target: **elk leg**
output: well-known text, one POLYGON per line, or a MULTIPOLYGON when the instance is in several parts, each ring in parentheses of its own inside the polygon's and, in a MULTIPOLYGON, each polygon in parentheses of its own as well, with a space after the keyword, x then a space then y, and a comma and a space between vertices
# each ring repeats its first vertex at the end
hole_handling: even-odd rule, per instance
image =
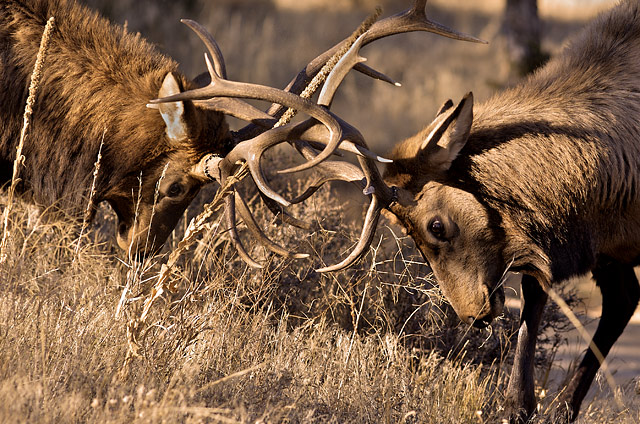
MULTIPOLYGON (((622 264, 612 261, 599 261, 593 272, 593 277, 602 294, 602 315, 592 340, 605 358, 612 346, 622 333, 634 313, 640 299, 640 287, 632 266, 622 264)), ((581 403, 586 395, 595 376, 600 366, 599 362, 593 351, 589 348, 579 366, 574 373, 563 394, 560 398, 560 406, 558 412, 565 419, 572 421, 577 417, 581 403)))
POLYGON ((521 284, 522 293, 521 298, 522 306, 520 318, 520 326, 513 366, 507 390, 505 402, 505 409, 510 422, 526 422, 535 410, 536 403, 534 391, 534 359, 537 333, 546 301, 548 297, 534 277, 524 275, 521 284))

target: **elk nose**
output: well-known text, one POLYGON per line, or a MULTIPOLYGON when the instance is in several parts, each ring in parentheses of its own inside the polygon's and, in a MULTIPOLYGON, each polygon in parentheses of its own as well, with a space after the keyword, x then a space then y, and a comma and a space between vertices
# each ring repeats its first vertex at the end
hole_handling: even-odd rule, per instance
POLYGON ((120 248, 126 251, 129 247, 129 228, 126 224, 121 222, 118 226, 116 237, 117 238, 117 242, 120 248))

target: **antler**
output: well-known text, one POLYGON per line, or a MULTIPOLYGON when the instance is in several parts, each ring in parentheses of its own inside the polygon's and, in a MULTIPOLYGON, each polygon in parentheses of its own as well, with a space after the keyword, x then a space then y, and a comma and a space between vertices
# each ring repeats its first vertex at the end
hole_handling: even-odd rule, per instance
MULTIPOLYGON (((389 208, 396 199, 396 190, 384 183, 374 162, 390 162, 369 151, 361 133, 328 110, 337 89, 348 72, 355 69, 369 76, 399 85, 386 76, 364 65, 365 59, 359 56, 360 48, 373 41, 390 35, 415 31, 426 31, 465 41, 484 42, 476 38, 450 29, 428 19, 425 12, 426 0, 416 0, 411 9, 375 23, 370 19, 355 42, 353 35, 314 59, 282 90, 260 85, 227 80, 223 56, 213 37, 200 25, 193 21, 183 20, 204 42, 212 59, 205 55, 210 81, 207 86, 150 102, 155 103, 189 100, 200 106, 218 110, 251 122, 246 127, 235 133, 236 145, 226 157, 212 160, 212 155, 206 155, 195 168, 209 177, 224 183, 240 165, 247 167, 265 203, 276 214, 282 212, 283 220, 300 227, 310 227, 305 223, 297 220, 277 208, 306 200, 326 182, 338 180, 353 182, 360 185, 365 195, 372 196, 359 241, 352 252, 339 264, 319 269, 320 273, 347 268, 364 255, 373 238, 382 209, 389 208), (307 160, 303 164, 277 172, 288 173, 314 168, 316 178, 305 192, 290 202, 270 187, 261 166, 261 158, 265 151, 284 142, 290 143, 307 160), (336 52, 347 51, 329 74, 316 103, 298 95, 336 52), (280 124, 275 121, 289 108, 306 113, 310 118, 298 124, 280 124), (347 162, 326 160, 339 149, 356 154, 360 168, 347 162), (241 98, 267 101, 273 103, 267 114, 240 100, 241 98)), ((249 231, 255 235, 257 240, 271 251, 284 256, 299 258, 308 255, 292 253, 272 242, 260 229, 241 195, 235 189, 233 195, 227 196, 225 214, 231 240, 243 260, 253 267, 261 267, 246 251, 238 235, 235 214, 237 209, 249 231)))
MULTIPOLYGON (((293 172, 311 168, 327 158, 334 153, 342 139, 341 128, 332 114, 326 109, 305 98, 291 92, 257 84, 236 82, 225 79, 218 74, 218 70, 223 71, 224 65, 217 44, 211 35, 200 25, 193 21, 186 21, 191 28, 196 28, 196 32, 202 39, 206 39, 205 43, 211 55, 215 61, 214 65, 205 53, 205 58, 211 81, 206 87, 191 90, 160 99, 152 100, 151 104, 187 100, 196 101, 208 100, 212 98, 241 98, 267 101, 303 112, 325 125, 329 131, 329 139, 324 150, 310 162, 287 171, 293 172)), ((250 161, 250 171, 254 179, 261 180, 261 174, 258 169, 257 163, 263 152, 267 149, 288 140, 288 138, 280 136, 286 134, 289 129, 281 133, 278 128, 274 128, 275 133, 265 132, 254 138, 250 146, 243 146, 239 148, 242 152, 256 154, 257 161, 251 157, 244 157, 250 161), (265 137, 260 137, 264 134, 269 134, 265 137)), ((288 203, 276 193, 271 192, 267 195, 287 207, 288 203)))
MULTIPOLYGON (((362 44, 363 47, 376 40, 401 33, 421 31, 434 33, 445 37, 464 41, 487 44, 486 41, 470 35, 462 33, 430 20, 427 16, 426 11, 427 0, 415 0, 412 8, 381 20, 373 24, 367 32, 362 44)), ((297 93, 301 92, 332 55, 343 47, 347 40, 345 39, 315 58, 290 81, 285 90, 297 93)), ((368 76, 394 84, 393 80, 363 64, 355 64, 354 69, 368 76)), ((272 116, 277 117, 284 113, 284 109, 281 105, 273 103, 267 113, 272 116)), ((254 125, 249 125, 241 130, 242 137, 248 137, 259 129, 254 125)))
MULTIPOLYGON (((359 240, 352 252, 341 262, 332 266, 317 269, 318 272, 334 271, 347 268, 364 256, 374 237, 381 211, 396 201, 396 188, 387 186, 384 182, 373 159, 366 155, 358 156, 361 170, 346 162, 334 162, 328 161, 320 164, 317 168, 318 179, 305 193, 296 200, 301 201, 307 198, 323 184, 329 181, 340 180, 359 183, 363 188, 363 193, 371 196, 371 200, 359 240)), ((363 34, 353 45, 338 63, 327 79, 319 98, 318 104, 330 104, 335 92, 346 75, 353 67, 366 60, 359 55, 359 50, 363 46, 366 34, 363 34)), ((364 139, 356 129, 344 123, 345 128, 349 129, 350 139, 358 146, 366 146, 364 139)), ((308 159, 315 153, 306 146, 297 143, 296 147, 300 153, 308 159)))

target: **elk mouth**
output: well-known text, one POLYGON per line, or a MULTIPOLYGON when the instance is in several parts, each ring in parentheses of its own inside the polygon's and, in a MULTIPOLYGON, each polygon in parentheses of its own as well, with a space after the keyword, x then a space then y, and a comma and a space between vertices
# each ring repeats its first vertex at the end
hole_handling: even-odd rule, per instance
POLYGON ((496 317, 502 314, 504 309, 505 297, 504 290, 501 284, 492 289, 487 286, 485 288, 488 294, 488 302, 485 302, 485 308, 475 317, 470 316, 467 318, 467 322, 474 327, 482 329, 488 327, 496 317))
POLYGON ((118 246, 124 251, 135 255, 137 258, 142 259, 153 256, 160 251, 164 243, 157 243, 155 236, 151 237, 149 235, 148 229, 143 229, 134 234, 132 227, 125 222, 121 221, 118 224, 116 238, 118 246))

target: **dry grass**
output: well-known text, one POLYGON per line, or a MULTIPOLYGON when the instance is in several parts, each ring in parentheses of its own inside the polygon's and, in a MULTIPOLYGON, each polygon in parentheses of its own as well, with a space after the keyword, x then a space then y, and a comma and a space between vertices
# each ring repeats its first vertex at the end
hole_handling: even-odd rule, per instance
MULTIPOLYGON (((17 203, 12 218, 22 225, 23 238, 11 249, 9 267, 1 272, 0 305, 0 422, 283 422, 496 422, 504 386, 514 322, 508 319, 496 323, 491 334, 457 325, 407 239, 393 237, 387 229, 381 230, 382 241, 359 268, 324 276, 314 273, 319 258, 293 261, 268 256, 264 271, 250 270, 240 261, 223 233, 203 238, 192 254, 180 261, 170 279, 180 289, 159 299, 151 310, 144 333, 138 339, 140 356, 125 364, 128 350, 127 323, 141 312, 143 298, 159 269, 157 263, 128 264, 115 260, 110 240, 94 227, 84 236, 93 238, 77 252, 73 228, 62 223, 28 225, 29 210, 17 203), (124 289, 127 293, 118 318, 115 314, 124 289)), ((310 236, 290 228, 269 227, 269 235, 298 250, 322 253, 327 260, 348 247, 355 228, 341 221, 340 203, 327 190, 313 203, 295 212, 315 216, 323 226, 340 232, 321 230, 310 236)), ((582 422, 634 422, 638 408, 623 413, 621 418, 597 403, 585 408, 599 418, 582 422)), ((628 388, 623 402, 634 407, 628 388)), ((268 211, 256 206, 263 223, 268 211)), ((263 248, 252 246, 252 253, 259 257, 263 248)), ((547 400, 553 397, 554 389, 548 388, 547 400)))
MULTIPOLYGON (((251 270, 238 259, 223 231, 208 231, 186 255, 176 259, 167 281, 179 290, 158 297, 136 342, 139 355, 124 363, 131 348, 127 324, 142 314, 143 300, 157 280, 164 258, 120 259, 112 240, 114 215, 104 206, 99 209, 93 226, 81 231, 64 221, 44 222, 28 206, 13 202, 9 220, 15 234, 7 245, 7 263, 0 270, 0 422, 363 422, 496 423, 505 385, 515 322, 509 315, 484 332, 461 327, 435 287, 410 240, 399 235, 398 229, 382 225, 370 254, 357 268, 322 276, 313 270, 327 262, 335 263, 352 245, 358 229, 345 216, 362 216, 361 203, 346 204, 338 193, 324 190, 305 205, 295 206, 293 214, 318 221, 320 229, 312 234, 268 224, 268 235, 294 250, 312 253, 311 258, 293 261, 268 255, 261 247, 246 241, 251 254, 266 261, 264 270, 251 270)), ((401 90, 350 76, 333 108, 363 131, 378 152, 427 123, 441 102, 473 88, 482 99, 501 84, 495 70, 501 66, 501 55, 485 46, 466 45, 423 35, 402 37, 365 51, 370 63, 405 84, 401 90)), ((222 2, 213 7, 190 1, 194 9, 181 10, 178 2, 167 5, 176 16, 145 30, 146 20, 163 15, 156 5, 141 1, 150 13, 117 15, 118 10, 128 11, 126 2, 105 2, 120 19, 129 18, 129 29, 167 38, 155 39, 190 68, 199 70, 202 46, 174 34, 178 18, 197 12, 197 19, 215 28, 233 78, 282 86, 311 56, 349 33, 362 19, 362 12, 281 12, 264 2, 248 11, 237 2, 222 2), (322 22, 333 22, 339 30, 329 32, 322 22)), ((618 388, 627 410, 617 412, 606 395, 584 405, 581 423, 640 422, 640 409, 632 386, 618 388)), ((486 38, 495 32, 496 16, 461 17, 436 7, 434 17, 454 27, 486 38)), ((557 390, 544 380, 545 367, 561 339, 550 338, 541 344, 539 389, 546 392, 540 408, 546 411, 557 390)), ((169 241, 167 251, 177 248, 190 220, 212 196, 211 190, 201 195, 169 241)), ((299 190, 305 184, 277 178, 273 183, 281 190, 299 190)), ((253 201, 260 222, 271 222, 269 212, 253 201)), ((557 312, 550 311, 547 327, 559 322, 557 312)), ((210 229, 218 229, 219 216, 212 215, 210 229)), ((6 211, 7 200, 0 197, 0 206, 6 211)), ((547 45, 559 45, 562 39, 552 39, 547 45)))
MULTIPOLYGON (((421 421, 439 422, 430 410, 469 422, 481 408, 493 409, 487 387, 497 383, 495 372, 486 374, 481 367, 419 347, 428 343, 390 329, 397 328, 414 329, 429 322, 423 297, 438 297, 423 279, 392 278, 391 263, 377 265, 375 269, 357 269, 341 275, 323 276, 312 273, 317 263, 295 263, 270 257, 271 265, 261 272, 250 271, 238 259, 223 237, 205 241, 174 275, 182 290, 165 298, 150 312, 150 325, 139 341, 141 357, 122 367, 128 349, 125 325, 129 317, 139 315, 141 305, 134 295, 145 291, 145 277, 132 280, 127 266, 112 259, 108 242, 84 243, 77 254, 72 229, 61 224, 37 224, 14 250, 10 252, 11 265, 0 276, 4 282, 0 299, 0 421, 62 422, 190 421, 204 419, 238 422, 276 422, 286 419, 304 422, 402 420, 404 416, 421 421), (121 319, 115 319, 116 306, 125 285, 132 295, 124 305, 121 319), (400 309, 414 309, 415 324, 406 322, 409 315, 400 309)), ((318 251, 333 238, 325 231, 303 242, 318 251)), ((29 213, 17 204, 13 216, 16 222, 28 222, 20 213, 29 213)), ((300 235, 274 228, 291 244, 300 235)), ((338 218, 338 204, 326 196, 321 201, 332 204, 332 219, 338 218)), ((420 267, 415 266, 402 272, 420 275, 420 267)))

